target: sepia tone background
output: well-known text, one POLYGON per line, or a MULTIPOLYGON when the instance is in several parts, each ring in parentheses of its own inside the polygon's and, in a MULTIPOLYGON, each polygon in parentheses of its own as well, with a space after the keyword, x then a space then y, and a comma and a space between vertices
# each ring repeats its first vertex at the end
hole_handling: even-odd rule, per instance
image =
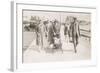
MULTIPOLYGON (((76 17, 79 22, 80 20, 79 28, 80 26, 80 33, 81 35, 79 39, 79 43, 77 47, 77 53, 74 53, 74 48, 72 43, 68 42, 67 43, 68 37, 66 41, 65 42, 65 38, 63 36, 63 41, 62 50, 64 51, 62 55, 61 51, 58 51, 53 54, 51 53, 46 53, 44 50, 40 49, 39 50, 40 51, 39 53, 37 48, 37 47, 33 45, 36 43, 35 40, 36 36, 35 36, 34 32, 30 31, 26 31, 24 28, 24 26, 26 26, 30 24, 28 23, 23 23, 23 62, 25 63, 40 62, 56 61, 68 61, 83 60, 87 60, 91 58, 91 39, 90 41, 91 37, 91 15, 90 13, 82 12, 84 13, 74 12, 63 12, 47 11, 41 11, 23 10, 23 22, 29 22, 31 18, 31 16, 37 16, 43 21, 47 19, 50 21, 54 20, 55 19, 56 19, 62 23, 64 23, 67 17, 67 16, 71 16, 76 17)), ((61 31, 62 33, 64 32, 63 29, 64 29, 61 25, 62 29, 61 31)), ((42 24, 41 22, 40 24, 42 24)))

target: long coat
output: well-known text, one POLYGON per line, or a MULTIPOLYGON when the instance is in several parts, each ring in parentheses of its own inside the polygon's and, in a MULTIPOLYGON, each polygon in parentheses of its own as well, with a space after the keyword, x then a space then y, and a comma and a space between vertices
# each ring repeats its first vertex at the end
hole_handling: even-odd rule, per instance
POLYGON ((78 44, 78 40, 80 35, 79 23, 77 21, 73 23, 73 25, 72 23, 70 27, 72 31, 71 30, 72 36, 72 41, 76 43, 77 44, 78 44))
POLYGON ((53 39, 54 35, 54 29, 52 24, 49 24, 48 29, 48 40, 49 44, 54 44, 54 37, 53 39))

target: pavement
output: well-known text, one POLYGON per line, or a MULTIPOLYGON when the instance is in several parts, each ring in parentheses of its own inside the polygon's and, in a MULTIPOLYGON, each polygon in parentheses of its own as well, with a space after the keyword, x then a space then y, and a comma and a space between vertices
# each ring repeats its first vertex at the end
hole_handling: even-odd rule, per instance
MULTIPOLYGON (((53 52, 51 51, 53 50, 49 50, 49 52, 46 52, 46 50, 39 46, 36 46, 36 44, 35 37, 30 39, 34 39, 30 41, 32 43, 28 44, 28 45, 26 49, 24 51, 23 55, 23 59, 24 63, 28 63, 41 62, 47 62, 62 61, 68 61, 83 60, 87 60, 91 58, 91 44, 89 40, 90 39, 88 39, 85 37, 80 37, 79 41, 79 45, 78 43, 76 50, 77 48, 77 53, 74 52, 74 48, 72 43, 68 42, 68 38, 66 38, 66 39, 62 41, 62 47, 63 53, 61 50, 57 50, 53 52)), ((45 39, 44 42, 45 40, 45 44, 44 45, 48 44, 47 43, 45 39)), ((29 36, 28 38, 30 38, 29 36)))

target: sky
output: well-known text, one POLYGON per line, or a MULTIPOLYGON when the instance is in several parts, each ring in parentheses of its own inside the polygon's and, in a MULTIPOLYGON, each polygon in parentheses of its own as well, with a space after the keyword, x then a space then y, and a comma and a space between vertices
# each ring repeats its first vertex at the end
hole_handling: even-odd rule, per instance
POLYGON ((47 19, 51 20, 56 19, 59 21, 61 20, 61 22, 64 22, 67 16, 73 16, 77 17, 78 21, 79 20, 91 21, 91 14, 89 13, 82 13, 76 12, 78 13, 74 12, 58 12, 44 11, 36 11, 28 10, 24 10, 23 13, 23 20, 25 20, 29 21, 32 15, 33 16, 37 16, 41 17, 39 18, 43 20, 47 19))

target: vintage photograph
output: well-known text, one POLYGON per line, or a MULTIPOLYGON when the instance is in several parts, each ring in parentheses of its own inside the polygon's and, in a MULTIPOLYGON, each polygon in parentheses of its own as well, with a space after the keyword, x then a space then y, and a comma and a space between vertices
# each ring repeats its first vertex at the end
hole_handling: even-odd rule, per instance
POLYGON ((22 11, 22 45, 23 43, 22 50, 22 59, 23 63, 27 63, 42 62, 46 62, 69 61, 87 60, 91 59, 91 13, 85 12, 79 12, 61 11, 37 10, 31 10, 25 9, 23 10, 22 11))

